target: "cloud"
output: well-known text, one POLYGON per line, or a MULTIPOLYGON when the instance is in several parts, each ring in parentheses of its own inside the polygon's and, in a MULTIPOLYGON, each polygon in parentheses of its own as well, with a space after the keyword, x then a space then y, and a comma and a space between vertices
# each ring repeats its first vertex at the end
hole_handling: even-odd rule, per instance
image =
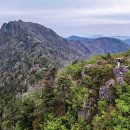
MULTIPOLYGON (((26 21, 30 21, 40 23, 51 28, 54 28, 62 31, 58 32, 64 34, 68 32, 65 28, 69 30, 68 28, 75 30, 74 28, 77 28, 77 32, 78 32, 78 30, 85 32, 84 28, 86 27, 95 29, 95 33, 99 31, 99 26, 103 31, 101 32, 105 32, 105 29, 108 30, 106 25, 111 25, 111 27, 115 26, 117 24, 116 28, 119 32, 119 29, 117 29, 117 26, 122 28, 126 24, 130 24, 130 10, 129 6, 130 4, 130 0, 108 0, 110 1, 104 0, 53 0, 39 0, 35 1, 31 0, 3 0, 5 1, 0 1, 0 20, 1 18, 0 24, 4 23, 2 22, 7 22, 11 20, 16 20, 21 19, 26 21), (104 25, 104 28, 102 28, 102 25, 104 25), (81 27, 80 29, 78 28, 81 27)), ((127 29, 127 33, 129 33, 130 35, 130 33, 127 29)), ((86 33, 90 33, 87 31, 86 29, 86 33)), ((113 32, 112 28, 111 29, 111 32, 113 32)))
POLYGON ((14 9, 10 9, 6 10, 0 9, 0 16, 28 16, 32 17, 41 16, 41 17, 46 19, 55 18, 59 19, 62 18, 67 20, 70 19, 87 19, 94 18, 94 16, 97 20, 97 18, 101 19, 107 17, 108 19, 110 18, 114 18, 115 15, 115 19, 119 17, 118 16, 123 19, 124 18, 125 18, 129 19, 130 11, 129 5, 122 6, 118 5, 119 6, 115 5, 117 6, 106 7, 98 8, 100 7, 90 8, 78 8, 64 9, 28 9, 30 10, 26 9, 25 10, 21 9, 18 10, 14 9))

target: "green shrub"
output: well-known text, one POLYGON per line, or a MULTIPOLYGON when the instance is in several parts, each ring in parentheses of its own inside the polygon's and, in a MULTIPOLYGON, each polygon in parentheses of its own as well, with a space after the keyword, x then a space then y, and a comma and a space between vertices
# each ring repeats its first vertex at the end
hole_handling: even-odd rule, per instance
POLYGON ((43 69, 38 69, 35 74, 37 76, 35 77, 41 78, 43 75, 43 69))
POLYGON ((126 74, 125 72, 124 78, 127 83, 130 84, 130 72, 129 70, 126 74))

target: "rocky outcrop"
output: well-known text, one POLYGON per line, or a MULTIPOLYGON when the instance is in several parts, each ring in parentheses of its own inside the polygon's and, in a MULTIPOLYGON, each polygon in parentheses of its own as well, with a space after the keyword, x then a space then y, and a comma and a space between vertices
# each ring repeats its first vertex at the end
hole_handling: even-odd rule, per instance
MULTIPOLYGON (((100 87, 99 92, 99 99, 103 99, 111 102, 111 101, 114 97, 114 90, 115 80, 113 79, 109 79, 111 80, 106 81, 105 85, 100 87)), ((116 67, 113 69, 115 76, 116 82, 120 85, 122 85, 124 81, 124 74, 128 71, 128 67, 123 65, 122 66, 116 67)))
POLYGON ((128 71, 128 66, 125 66, 123 65, 119 67, 115 67, 113 70, 115 75, 116 81, 119 85, 122 85, 124 81, 124 77, 123 79, 124 74, 128 71))
POLYGON ((114 87, 115 81, 112 79, 111 79, 107 81, 104 86, 101 86, 99 90, 99 98, 102 99, 106 100, 111 102, 111 101, 114 97, 114 90, 113 85, 114 87))

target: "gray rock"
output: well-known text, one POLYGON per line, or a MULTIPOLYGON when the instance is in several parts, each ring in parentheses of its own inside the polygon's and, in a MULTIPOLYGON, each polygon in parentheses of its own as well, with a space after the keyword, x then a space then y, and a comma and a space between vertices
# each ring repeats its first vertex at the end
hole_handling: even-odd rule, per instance
POLYGON ((122 85, 124 81, 124 78, 123 77, 124 73, 128 72, 128 66, 125 66, 123 65, 119 67, 115 67, 113 70, 115 75, 116 81, 118 84, 122 85))
POLYGON ((104 86, 101 86, 99 90, 99 98, 102 99, 109 101, 111 101, 114 97, 114 90, 113 85, 114 87, 115 81, 112 79, 111 79, 107 81, 104 86))
POLYGON ((123 76, 119 77, 116 77, 116 80, 119 85, 122 85, 124 81, 124 80, 123 76))

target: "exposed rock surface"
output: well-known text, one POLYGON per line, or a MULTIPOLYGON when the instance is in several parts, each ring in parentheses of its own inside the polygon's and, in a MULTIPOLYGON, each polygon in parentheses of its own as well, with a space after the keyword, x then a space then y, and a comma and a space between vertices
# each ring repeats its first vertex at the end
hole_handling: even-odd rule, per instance
POLYGON ((116 82, 112 79, 111 79, 107 81, 104 86, 101 86, 99 90, 99 97, 100 99, 104 99, 110 101, 114 98, 113 92, 114 94, 114 88, 113 87, 115 83, 116 82))
POLYGON ((123 75, 124 77, 124 72, 125 74, 128 70, 128 66, 125 66, 123 65, 119 67, 115 67, 113 70, 115 75, 116 81, 117 83, 121 85, 122 83, 123 85, 124 80, 123 75))

